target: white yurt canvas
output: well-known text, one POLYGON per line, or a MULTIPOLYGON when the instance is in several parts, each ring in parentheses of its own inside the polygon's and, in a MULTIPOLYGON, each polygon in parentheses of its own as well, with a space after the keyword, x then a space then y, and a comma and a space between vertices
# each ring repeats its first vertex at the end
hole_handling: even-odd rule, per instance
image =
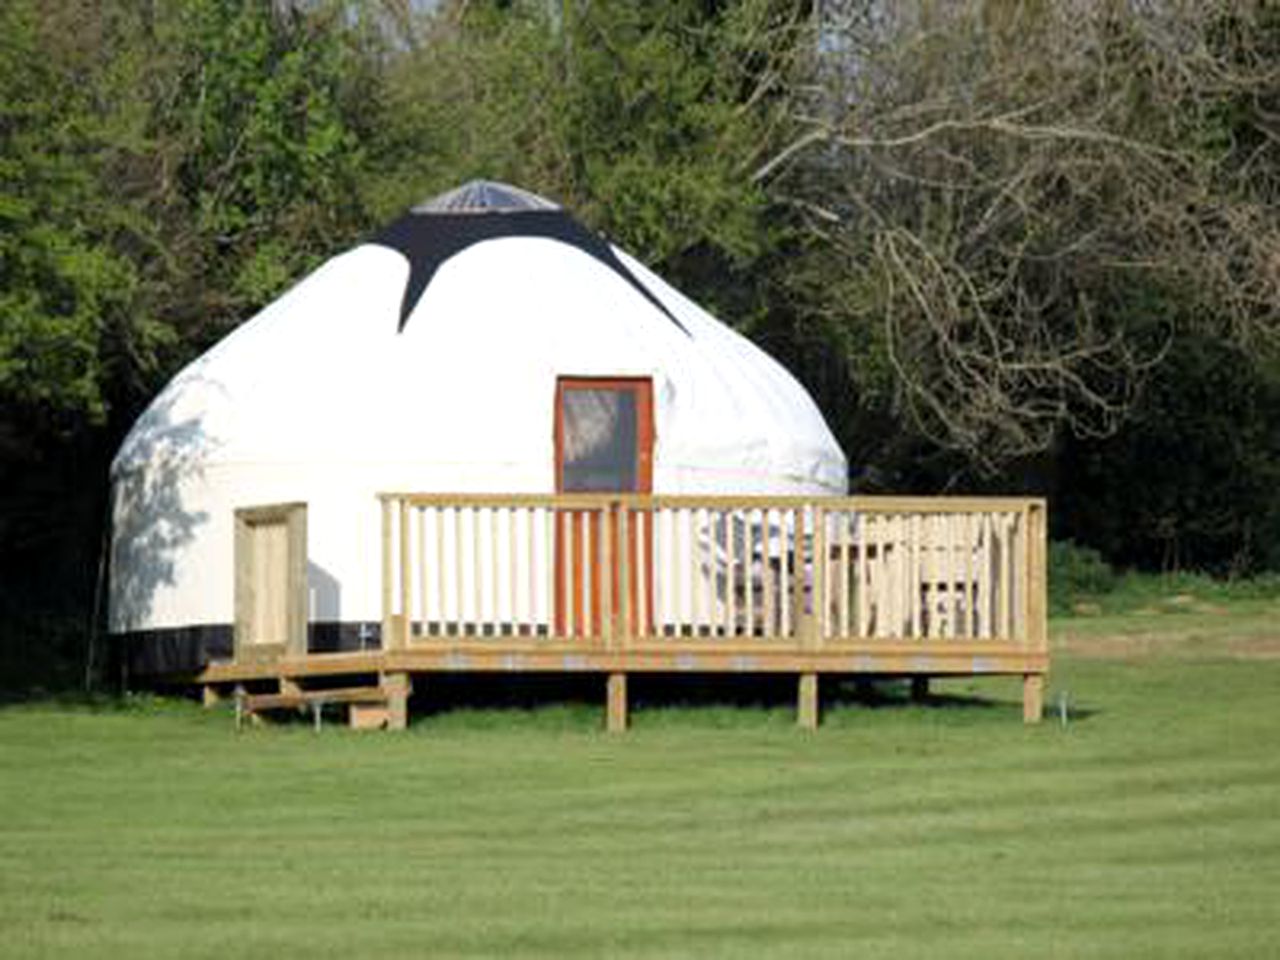
MULTIPOLYGON (((233 514, 239 507, 286 502, 307 503, 309 622, 334 637, 364 636, 380 616, 380 492, 552 493, 565 488, 558 464, 556 417, 574 415, 584 424, 577 445, 591 447, 591 424, 611 415, 596 402, 611 395, 584 389, 560 410, 567 387, 610 381, 645 384, 652 414, 648 483, 653 493, 840 494, 846 491, 846 460, 810 396, 780 365, 623 252, 590 232, 551 202, 508 186, 478 181, 420 205, 365 243, 328 261, 174 377, 134 425, 112 464, 113 512, 109 623, 136 671, 163 672, 190 669, 229 652, 233 609, 233 514)), ((579 489, 593 489, 591 454, 585 451, 579 489)))

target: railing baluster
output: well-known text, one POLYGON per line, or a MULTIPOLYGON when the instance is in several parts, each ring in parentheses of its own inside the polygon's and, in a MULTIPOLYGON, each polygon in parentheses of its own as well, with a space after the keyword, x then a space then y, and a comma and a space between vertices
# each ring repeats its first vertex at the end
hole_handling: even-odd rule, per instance
POLYGON ((518 541, 517 518, 515 509, 509 506, 500 509, 501 514, 506 530, 504 554, 505 564, 504 590, 506 602, 500 611, 503 627, 503 636, 516 636, 519 630, 518 600, 519 564, 520 554, 518 541))
POLYGON ((814 613, 814 627, 815 633, 812 639, 815 645, 822 645, 830 633, 830 612, 828 598, 829 551, 827 546, 828 520, 825 507, 814 504, 813 511, 814 532, 813 537, 813 588, 812 605, 814 613))
POLYGON ((1001 516, 1001 550, 1000 561, 1001 593, 1001 625, 1000 634, 1002 639, 1011 640, 1014 636, 1014 601, 1011 568, 1014 557, 1013 514, 1006 513, 1001 516))
POLYGON ((1018 515, 1011 513, 1005 519, 1005 589, 1009 595, 1006 604, 1007 609, 1005 631, 1005 640, 1014 640, 1018 634, 1018 571, 1015 564, 1018 559, 1018 515))
POLYGON ((939 583, 941 584, 939 603, 941 608, 940 619, 940 626, 943 638, 951 638, 954 634, 954 535, 953 514, 945 513, 940 515, 939 533, 942 543, 938 554, 941 566, 939 583))
POLYGON ((382 645, 385 650, 390 644, 390 636, 393 613, 393 583, 394 571, 397 566, 393 558, 392 521, 392 505, 390 496, 384 495, 381 500, 381 524, 382 620, 380 632, 382 645))
POLYGON ((895 551, 892 541, 892 518, 887 515, 878 515, 876 524, 878 553, 876 566, 873 571, 875 582, 874 604, 875 636, 879 637, 892 636, 899 629, 894 620, 894 603, 890 592, 894 578, 892 565, 902 559, 895 551))
POLYGON ((869 607, 871 592, 869 569, 869 557, 872 546, 872 535, 873 515, 864 511, 857 515, 857 539, 858 543, 856 585, 856 636, 865 639, 869 634, 869 607))
POLYGON ((485 633, 483 556, 482 508, 477 506, 472 511, 473 570, 474 632, 482 637, 485 633))
POLYGON ((789 531, 789 511, 780 508, 779 513, 780 536, 779 541, 780 546, 779 615, 780 620, 779 631, 780 636, 788 638, 793 637, 795 633, 793 621, 791 600, 794 577, 794 552, 795 537, 789 531))
POLYGON ((935 519, 932 515, 919 518, 920 537, 916 550, 917 575, 912 579, 917 583, 917 596, 912 599, 920 608, 920 620, 919 629, 913 632, 913 636, 924 639, 935 635, 937 618, 934 610, 936 597, 934 551, 934 534, 935 519))
POLYGON ((742 561, 740 569, 742 573, 742 626, 740 631, 743 636, 752 636, 756 633, 750 619, 754 617, 755 600, 751 592, 751 583, 754 579, 751 556, 755 551, 755 533, 751 527, 751 511, 745 508, 742 512, 742 561))
POLYGON ((963 626, 961 637, 972 638, 976 632, 974 620, 974 553, 976 546, 974 539, 974 516, 970 513, 961 514, 962 526, 963 558, 963 600, 962 604, 963 626))
POLYGON ((607 649, 612 648, 620 631, 623 636, 627 635, 626 614, 627 575, 625 518, 627 512, 625 507, 602 507, 596 517, 600 532, 596 557, 596 570, 600 584, 592 598, 598 600, 600 611, 600 622, 595 625, 594 631, 607 649), (621 618, 613 615, 614 590, 619 594, 621 618), (617 518, 617 543, 614 545, 614 523, 613 517, 617 518))
POLYGON ((526 579, 525 615, 520 631, 521 635, 535 636, 537 632, 538 612, 536 526, 537 508, 531 506, 524 509, 523 514, 525 520, 527 581, 526 579))
POLYGON ((839 587, 837 632, 842 637, 847 637, 849 632, 849 612, 850 601, 849 578, 850 554, 849 519, 848 514, 843 511, 836 511, 832 513, 836 520, 838 532, 837 536, 838 552, 836 561, 839 587))
POLYGON ((560 522, 564 539, 563 560, 565 603, 565 630, 568 637, 576 636, 577 609, 579 600, 578 573, 578 554, 580 546, 575 513, 570 510, 564 510, 559 513, 560 522))
POLYGON ((892 613, 887 585, 892 579, 890 565, 896 561, 890 539, 890 517, 885 514, 877 514, 875 518, 875 532, 876 560, 870 572, 873 584, 871 607, 873 626, 872 635, 876 637, 890 636, 895 628, 892 624, 892 613))
POLYGON ((490 603, 484 626, 484 632, 490 635, 498 635, 501 631, 500 599, 499 512, 499 507, 490 507, 487 511, 489 520, 487 542, 489 553, 490 582, 488 591, 490 603))
POLYGON ((453 634, 459 636, 465 633, 465 610, 464 587, 466 574, 464 563, 464 508, 458 506, 453 509, 454 544, 453 549, 454 555, 451 570, 453 577, 454 611, 453 634))
POLYGON ((419 580, 421 596, 421 615, 419 635, 425 637, 428 633, 428 587, 429 567, 426 561, 427 556, 426 541, 426 510, 415 507, 413 511, 417 514, 418 555, 420 559, 419 580))
POLYGON ((641 508, 634 512, 637 534, 635 541, 637 555, 636 562, 639 570, 636 611, 636 623, 631 635, 638 636, 649 636, 653 631, 652 621, 653 599, 656 589, 653 552, 653 548, 656 538, 654 528, 655 516, 651 508, 641 508))
POLYGON ((730 509, 722 508, 721 515, 723 519, 724 541, 725 596, 724 615, 724 636, 729 637, 736 633, 735 619, 736 613, 736 596, 735 533, 732 513, 730 509))
POLYGON ((433 528, 435 535, 436 588, 435 625, 436 623, 435 635, 441 635, 445 632, 446 614, 446 591, 444 519, 444 507, 435 506, 431 508, 433 528))
POLYGON ((1028 570, 1029 543, 1027 514, 1025 510, 1017 515, 1016 547, 1014 552, 1017 562, 1016 571, 1020 569, 1024 576, 1020 578, 1016 572, 1012 575, 1015 585, 1017 601, 1017 611, 1013 639, 1019 642, 1024 642, 1027 634, 1028 610, 1027 595, 1028 591, 1025 585, 1025 577, 1028 570))
POLYGON ((691 606, 692 618, 691 626, 693 635, 703 635, 704 626, 711 621, 709 609, 714 602, 714 594, 709 601, 707 595, 708 565, 704 557, 705 545, 700 535, 702 510, 695 507, 685 511, 687 541, 691 560, 690 567, 691 606))
POLYGON ((758 509, 759 553, 759 634, 763 639, 773 635, 774 630, 772 622, 773 602, 771 594, 773 576, 771 555, 772 550, 769 532, 769 519, 767 507, 758 509))
POLYGON ((558 599, 559 586, 556 581, 556 565, 555 532, 557 517, 554 507, 548 505, 543 512, 545 580, 546 588, 545 594, 547 601, 545 608, 548 636, 554 635, 558 629, 555 610, 558 599))
POLYGON ((978 598, 976 604, 978 617, 977 631, 979 638, 988 639, 992 634, 992 620, 994 616, 994 598, 995 592, 992 565, 992 515, 985 511, 980 516, 980 525, 981 551, 979 569, 978 598))
POLYGON ((412 553, 410 526, 410 506, 408 500, 403 498, 400 502, 399 530, 401 567, 400 574, 401 600, 401 615, 400 630, 396 642, 398 647, 402 649, 407 646, 412 618, 412 553))
POLYGON ((779 512, 786 531, 784 549, 786 564, 785 575, 787 582, 780 592, 780 599, 784 609, 783 614, 787 621, 786 636, 793 641, 799 638, 804 608, 803 598, 805 569, 803 555, 803 536, 802 515, 798 509, 788 508, 779 512))
POLYGON ((589 637, 599 630, 597 597, 594 592, 597 567, 593 552, 593 542, 598 540, 598 536, 592 537, 596 533, 592 519, 594 512, 583 511, 579 516, 580 526, 582 532, 581 545, 581 563, 580 568, 582 590, 581 591, 579 616, 580 636, 589 637))
POLYGON ((669 569, 669 580, 664 578, 663 606, 664 634, 669 623, 671 633, 677 636, 683 634, 685 589, 687 585, 684 567, 685 562, 692 563, 692 549, 686 545, 683 549, 680 537, 680 523, 682 512, 677 508, 664 508, 662 512, 663 529, 669 532, 669 536, 664 536, 660 553, 661 563, 669 569), (669 583, 671 590, 667 591, 664 586, 669 583))

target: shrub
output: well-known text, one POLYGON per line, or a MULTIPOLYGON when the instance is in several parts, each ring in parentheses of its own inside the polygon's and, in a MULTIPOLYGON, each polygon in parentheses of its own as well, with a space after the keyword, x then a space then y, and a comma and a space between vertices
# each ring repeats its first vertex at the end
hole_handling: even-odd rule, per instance
POLYGON ((1070 612, 1073 605, 1083 599, 1097 597, 1111 592, 1116 586, 1118 578, 1115 570, 1096 549, 1067 540, 1051 542, 1048 551, 1049 597, 1051 613, 1058 614, 1070 612))

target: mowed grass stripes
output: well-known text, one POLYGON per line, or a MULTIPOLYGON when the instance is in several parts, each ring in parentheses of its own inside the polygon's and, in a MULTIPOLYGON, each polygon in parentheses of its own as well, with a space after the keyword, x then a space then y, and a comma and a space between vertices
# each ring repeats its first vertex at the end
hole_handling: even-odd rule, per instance
POLYGON ((1050 690, 1069 694, 1073 719, 1024 729, 1014 681, 953 681, 937 689, 965 700, 941 706, 834 707, 817 735, 793 730, 784 710, 718 709, 639 710, 633 732, 619 739, 599 732, 600 711, 556 706, 533 712, 450 713, 420 721, 405 735, 356 734, 329 725, 317 736, 303 723, 234 734, 228 714, 156 701, 100 710, 31 704, 0 711, 0 952, 7 956, 326 956, 1257 957, 1274 954, 1280 884, 1280 662, 1198 658, 1059 659, 1050 690))

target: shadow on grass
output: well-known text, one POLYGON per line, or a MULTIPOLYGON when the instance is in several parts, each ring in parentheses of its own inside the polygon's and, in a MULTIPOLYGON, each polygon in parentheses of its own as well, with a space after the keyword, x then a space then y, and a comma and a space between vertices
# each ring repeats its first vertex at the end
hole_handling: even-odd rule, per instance
MULTIPOLYGON (((597 675, 496 675, 437 675, 416 680, 411 719, 433 727, 496 728, 518 723, 548 729, 599 729, 604 720, 605 678, 597 675)), ((639 726, 744 727, 794 726, 796 719, 797 681, 792 675, 676 674, 631 674, 627 681, 632 723, 639 726)), ((823 715, 831 719, 843 718, 852 722, 875 715, 886 720, 928 717, 933 722, 1020 722, 1022 705, 1017 696, 997 697, 982 691, 937 691, 914 697, 910 680, 894 677, 824 678, 821 686, 823 715)), ((1071 706, 1071 721, 1086 719, 1094 713, 1071 706)), ((1017 689, 1010 679, 1010 693, 1017 689)), ((1047 705, 1046 719, 1053 717, 1047 705)))
MULTIPOLYGON (((542 731, 596 731, 604 725, 605 676, 590 674, 439 674, 416 677, 410 705, 410 723, 432 729, 510 729, 514 726, 542 731)), ((797 680, 793 675, 673 674, 631 674, 628 679, 628 697, 633 725, 702 728, 783 728, 796 724, 797 680)), ((929 692, 914 691, 908 677, 825 677, 820 685, 823 724, 855 725, 875 717, 878 722, 919 722, 952 724, 1021 722, 1021 706, 1013 678, 993 681, 966 678, 949 681, 952 689, 938 689, 937 682, 929 692), (1003 683, 1009 690, 987 689, 1003 683)), ((203 713, 193 688, 119 694, 52 691, 0 692, 0 710, 18 707, 44 707, 101 714, 190 715, 203 713)), ((268 719, 273 726, 313 725, 314 717, 308 710, 273 712, 268 719)), ((1065 718, 1072 723, 1087 720, 1100 712, 1069 701, 1065 718)), ((1052 723, 1061 720, 1060 704, 1051 694, 1045 705, 1045 720, 1052 723)), ((345 725, 342 708, 332 706, 324 712, 323 723, 345 725)), ((218 713, 232 713, 230 701, 220 705, 218 713)))
MULTIPOLYGON (((432 716, 457 710, 530 710, 555 705, 600 708, 604 703, 605 681, 602 675, 536 675, 476 674, 434 676, 416 679, 413 705, 416 716, 432 716)), ((633 710, 685 708, 794 709, 797 693, 796 678, 790 675, 670 674, 632 674, 628 678, 629 703, 633 710)), ((822 686, 823 706, 849 705, 881 710, 908 706, 942 710, 1007 709, 1011 704, 979 695, 931 694, 922 700, 912 700, 909 682, 893 678, 848 680, 824 679, 822 686)))

